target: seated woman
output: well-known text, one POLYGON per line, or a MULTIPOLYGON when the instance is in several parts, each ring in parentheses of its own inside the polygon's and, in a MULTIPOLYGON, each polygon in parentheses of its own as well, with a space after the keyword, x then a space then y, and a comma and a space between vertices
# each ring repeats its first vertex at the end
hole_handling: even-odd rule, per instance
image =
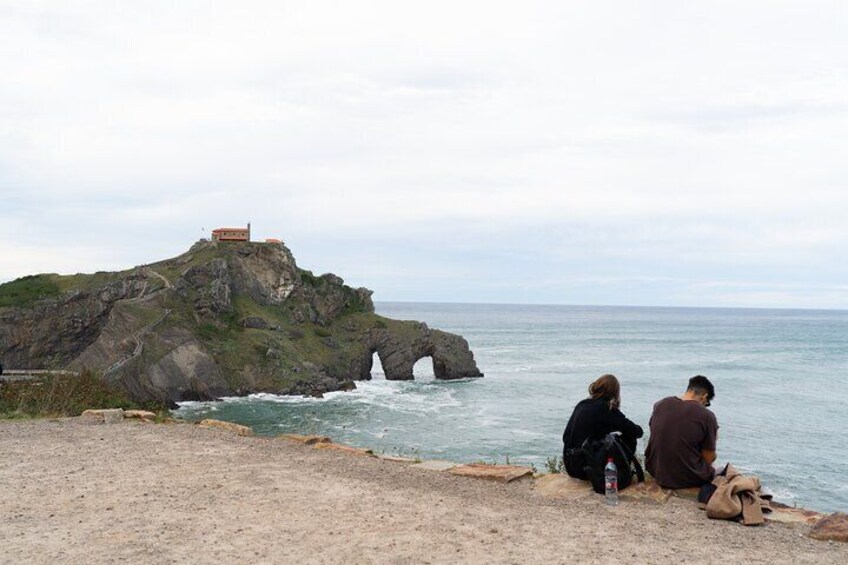
POLYGON ((574 478, 587 479, 584 469, 585 463, 580 447, 587 438, 601 439, 611 432, 620 432, 622 441, 635 454, 637 439, 643 436, 643 429, 630 420, 619 410, 620 402, 620 383, 614 375, 604 374, 589 386, 590 398, 584 399, 576 405, 563 434, 563 459, 566 472, 574 478))

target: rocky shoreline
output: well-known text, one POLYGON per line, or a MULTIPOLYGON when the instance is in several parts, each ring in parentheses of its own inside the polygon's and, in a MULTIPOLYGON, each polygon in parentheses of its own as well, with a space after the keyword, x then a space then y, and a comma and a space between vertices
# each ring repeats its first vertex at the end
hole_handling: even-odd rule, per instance
POLYGON ((640 496, 622 494, 622 503, 613 509, 570 479, 548 475, 534 477, 523 468, 420 461, 379 456, 314 436, 252 437, 250 431, 227 424, 151 423, 137 413, 133 419, 91 414, 80 418, 0 422, 0 485, 0 542, 8 562, 48 563, 85 561, 93 564, 154 557, 161 562, 356 562, 522 562, 537 561, 665 563, 669 562, 844 563, 848 558, 848 544, 817 541, 808 536, 822 517, 792 509, 780 510, 764 527, 748 528, 732 522, 712 521, 690 500, 647 487, 640 496))

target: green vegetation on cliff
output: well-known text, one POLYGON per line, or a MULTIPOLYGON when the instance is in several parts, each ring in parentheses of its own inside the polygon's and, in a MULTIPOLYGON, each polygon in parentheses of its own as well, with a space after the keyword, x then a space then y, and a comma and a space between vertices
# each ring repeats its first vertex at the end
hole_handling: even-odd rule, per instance
POLYGON ((60 289, 53 279, 54 275, 43 274, 22 277, 4 284, 0 285, 0 307, 25 307, 30 305, 41 299, 54 297, 60 294, 60 289))
POLYGON ((57 417, 71 417, 80 415, 86 409, 103 408, 144 409, 158 411, 166 409, 163 404, 155 402, 136 402, 129 398, 126 392, 106 383, 100 376, 90 371, 85 371, 78 375, 49 375, 32 380, 0 382, 0 418, 57 417))
MULTIPOLYGON (((305 360, 316 367, 330 367, 349 357, 358 344, 353 338, 372 328, 388 327, 383 318, 368 311, 368 305, 360 299, 344 307, 337 319, 321 324, 305 320, 298 323, 292 305, 262 305, 246 295, 238 295, 232 299, 231 311, 219 314, 212 319, 198 319, 193 310, 183 301, 168 301, 172 312, 164 326, 188 328, 210 354, 221 369, 222 376, 232 390, 244 392, 253 390, 300 391, 316 375, 303 365, 305 360), (245 388, 245 373, 251 376, 249 389, 245 388)), ((154 354, 151 348, 150 361, 157 362, 169 352, 165 348, 154 354)))

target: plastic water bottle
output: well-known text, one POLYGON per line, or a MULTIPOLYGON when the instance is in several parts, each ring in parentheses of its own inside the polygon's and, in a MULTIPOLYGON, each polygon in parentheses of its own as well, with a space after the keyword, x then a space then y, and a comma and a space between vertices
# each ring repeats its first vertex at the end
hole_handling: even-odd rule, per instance
POLYGON ((618 477, 617 468, 612 458, 608 458, 607 463, 604 469, 605 483, 605 500, 607 505, 614 506, 618 505, 618 477))

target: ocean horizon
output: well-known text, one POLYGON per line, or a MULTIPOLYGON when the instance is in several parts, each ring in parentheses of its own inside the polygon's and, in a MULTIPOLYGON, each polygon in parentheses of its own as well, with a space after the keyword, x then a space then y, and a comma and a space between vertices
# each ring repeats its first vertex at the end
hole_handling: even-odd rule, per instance
POLYGON ((399 307, 406 305, 415 306, 465 306, 474 307, 478 306, 507 307, 541 307, 564 308, 621 308, 671 310, 723 310, 746 311, 761 311, 765 310, 803 312, 843 312, 848 313, 848 309, 840 308, 779 307, 761 306, 726 306, 662 305, 626 304, 584 304, 533 302, 486 302, 420 301, 390 300, 374 301, 377 313, 381 314, 380 309, 381 305, 388 308, 399 307))
POLYGON ((758 475, 779 502, 825 511, 848 510, 848 455, 844 454, 848 373, 848 310, 652 306, 573 306, 569 305, 376 302, 376 312, 389 318, 419 320, 434 328, 460 334, 469 342, 484 378, 440 382, 433 378, 432 361, 427 357, 415 364, 415 381, 386 381, 376 356, 371 381, 358 381, 356 391, 327 394, 321 399, 260 394, 214 402, 184 402, 174 414, 190 419, 213 417, 253 426, 258 434, 321 433, 340 442, 384 452, 425 458, 527 464, 544 471, 546 460, 561 456, 561 434, 575 404, 587 395, 588 384, 603 373, 615 373, 622 383, 622 411, 647 431, 637 450, 644 453, 652 404, 664 397, 681 394, 690 376, 703 373, 717 386, 712 408, 719 422, 718 462, 730 462, 745 473, 758 475))

